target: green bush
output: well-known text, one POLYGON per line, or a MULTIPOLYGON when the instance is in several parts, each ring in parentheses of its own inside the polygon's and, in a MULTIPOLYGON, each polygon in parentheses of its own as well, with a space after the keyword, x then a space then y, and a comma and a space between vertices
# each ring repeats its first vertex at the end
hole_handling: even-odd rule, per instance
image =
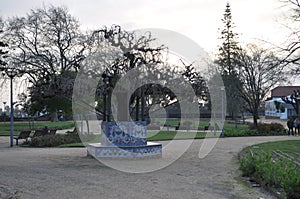
POLYGON ((300 197, 300 169, 290 162, 289 165, 285 168, 285 176, 283 180, 283 187, 285 192, 288 199, 299 199, 300 197))
POLYGON ((249 129, 252 130, 256 131, 257 135, 265 136, 272 135, 285 135, 286 133, 286 131, 283 125, 278 123, 269 123, 271 124, 263 123, 258 123, 258 127, 256 130, 253 124, 249 124, 249 129))
MULTIPOLYGON (((48 135, 36 137, 32 138, 32 139, 25 142, 24 141, 24 145, 28 145, 32 147, 52 147, 59 146, 63 144, 77 143, 81 142, 81 140, 78 134, 65 134, 67 135, 60 134, 57 134, 53 135, 48 135)), ((90 134, 89 139, 93 139, 95 136, 90 134)))
POLYGON ((240 157, 240 169, 242 172, 243 176, 247 176, 253 178, 263 186, 271 188, 283 188, 286 195, 287 199, 295 199, 300 198, 300 170, 292 161, 285 159, 280 158, 278 159, 274 159, 271 153, 266 153, 262 151, 256 151, 255 153, 250 150, 251 149, 247 149, 243 151, 240 157))
POLYGON ((234 128, 230 129, 225 129, 225 131, 224 135, 227 137, 233 137, 248 136, 255 136, 257 134, 255 130, 245 129, 239 129, 234 128))

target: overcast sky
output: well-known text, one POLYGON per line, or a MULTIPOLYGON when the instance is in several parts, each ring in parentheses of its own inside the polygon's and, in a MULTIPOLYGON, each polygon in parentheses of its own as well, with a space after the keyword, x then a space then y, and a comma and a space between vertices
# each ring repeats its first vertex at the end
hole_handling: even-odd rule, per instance
MULTIPOLYGON (((142 28, 161 28, 173 30, 183 34, 195 41, 211 55, 215 53, 221 42, 218 38, 221 35, 219 29, 223 27, 222 20, 227 0, 43 0, 0 0, 0 15, 5 18, 15 16, 24 16, 30 9, 50 5, 67 7, 72 15, 80 21, 83 30, 90 29, 99 28, 105 25, 110 26, 113 24, 120 24, 124 29, 131 30, 142 28)), ((248 43, 257 43, 264 40, 277 45, 281 45, 285 40, 288 33, 287 29, 280 25, 285 23, 283 15, 284 9, 280 0, 232 0, 228 2, 231 4, 233 20, 236 27, 235 31, 239 34, 239 41, 242 45, 248 43)), ((1 98, 5 98, 6 94, 5 91, 1 98)))
MULTIPOLYGON (((0 0, 0 15, 5 17, 25 15, 30 9, 50 5, 62 5, 67 7, 74 17, 80 21, 83 29, 90 29, 102 27, 104 25, 119 24, 126 29, 131 30, 141 28, 164 28, 179 32, 189 37, 195 41, 201 46, 211 55, 220 43, 218 39, 220 35, 218 29, 223 27, 221 20, 223 16, 227 0, 83 0, 5 0, 0 0)), ((282 43, 286 34, 281 24, 283 20, 280 0, 232 0, 228 2, 231 4, 233 19, 236 26, 236 32, 239 33, 239 41, 242 43, 257 42, 257 40, 265 40, 278 45, 282 43)))

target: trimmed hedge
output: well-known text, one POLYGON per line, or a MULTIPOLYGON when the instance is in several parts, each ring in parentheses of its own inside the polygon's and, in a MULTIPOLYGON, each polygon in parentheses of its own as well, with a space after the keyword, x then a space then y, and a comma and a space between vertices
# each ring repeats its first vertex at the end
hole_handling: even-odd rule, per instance
MULTIPOLYGON (((286 134, 286 130, 282 124, 276 123, 269 123, 271 124, 265 123, 258 123, 258 126, 257 133, 261 135, 282 135, 286 134)), ((250 124, 248 125, 250 130, 255 130, 254 125, 252 124, 250 124)))
POLYGON ((259 123, 258 125, 258 129, 255 129, 253 124, 250 124, 248 125, 248 129, 241 129, 235 128, 229 129, 225 129, 225 137, 231 137, 250 136, 272 136, 287 135, 286 128, 285 130, 284 126, 278 123, 273 123, 267 124, 263 123, 259 123))

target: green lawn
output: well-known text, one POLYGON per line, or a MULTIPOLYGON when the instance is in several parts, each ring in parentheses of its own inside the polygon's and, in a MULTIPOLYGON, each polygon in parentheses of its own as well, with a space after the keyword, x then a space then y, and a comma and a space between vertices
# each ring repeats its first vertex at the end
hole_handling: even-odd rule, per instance
POLYGON ((186 132, 178 132, 178 133, 175 139, 176 131, 161 131, 158 133, 152 132, 148 132, 148 136, 147 140, 150 141, 161 141, 165 140, 180 139, 191 139, 193 138, 198 139, 202 139, 205 137, 206 133, 202 132, 197 132, 196 136, 195 137, 194 133, 186 132))
POLYGON ((295 160, 300 161, 300 140, 292 140, 290 141, 283 141, 269 142, 256 145, 253 146, 248 149, 250 149, 256 151, 262 151, 267 153, 270 152, 274 154, 282 155, 286 154, 295 160))
MULTIPOLYGON (((34 129, 42 128, 46 126, 49 128, 66 129, 73 128, 75 125, 73 121, 66 121, 62 122, 34 122, 34 125, 31 124, 34 129)), ((14 135, 19 135, 20 131, 23 130, 30 129, 30 127, 29 122, 15 122, 14 125, 14 135)), ((10 134, 10 123, 8 122, 4 122, 6 123, 1 122, 0 125, 0 136, 9 136, 10 134)))
POLYGON ((280 150, 286 152, 300 152, 300 140, 291 140, 289 141, 283 141, 269 142, 256 145, 253 146, 258 147, 262 150, 267 151, 269 151, 280 150))
MULTIPOLYGON (((224 126, 224 130, 238 129, 248 129, 248 125, 242 124, 237 124, 225 123, 224 126)), ((172 120, 167 120, 166 123, 168 125, 177 126, 179 124, 180 120, 176 119, 172 120)), ((209 124, 209 121, 205 121, 201 120, 199 122, 199 128, 202 129, 206 126, 210 125, 209 124)), ((163 124, 162 122, 158 121, 157 122, 158 124, 162 126, 163 124)), ((180 123, 183 124, 184 124, 184 120, 180 123)), ((194 125, 195 126, 197 122, 196 122, 195 120, 194 125)))
MULTIPOLYGON (((152 133, 151 131, 147 133, 147 141, 158 141, 171 140, 176 139, 174 140, 189 139, 194 139, 192 138, 199 139, 203 139, 206 135, 206 133, 202 132, 197 132, 195 137, 195 134, 190 132, 178 132, 178 133, 175 139, 176 131, 167 131, 153 132, 152 133)), ((82 147, 85 145, 82 143, 70 143, 72 144, 66 144, 60 146, 62 147, 82 147)), ((93 141, 89 141, 89 143, 94 143, 101 142, 101 139, 98 134, 95 139, 93 141)))

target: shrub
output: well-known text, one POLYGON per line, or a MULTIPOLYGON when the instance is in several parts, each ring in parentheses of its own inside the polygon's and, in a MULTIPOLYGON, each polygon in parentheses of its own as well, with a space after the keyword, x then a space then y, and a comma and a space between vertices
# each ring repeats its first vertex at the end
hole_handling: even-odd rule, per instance
POLYGON ((224 135, 227 137, 232 137, 247 136, 255 136, 257 134, 255 130, 245 129, 237 129, 234 128, 230 129, 225 129, 225 131, 224 135))
POLYGON ((292 161, 285 159, 276 159, 278 160, 273 159, 272 154, 261 151, 254 153, 249 149, 245 149, 240 156, 240 169, 242 172, 243 176, 247 176, 253 178, 258 182, 265 187, 274 188, 283 188, 286 195, 287 199, 295 199, 300 198, 300 170, 292 161))
POLYGON ((255 129, 254 124, 249 124, 249 129, 251 130, 255 130, 257 133, 257 135, 267 136, 268 135, 285 135, 286 133, 286 131, 283 125, 278 123, 269 123, 271 124, 263 123, 258 123, 258 127, 259 128, 255 129))
POLYGON ((285 192, 288 199, 299 199, 300 197, 300 169, 290 162, 289 163, 284 169, 285 169, 285 175, 283 179, 283 187, 285 192))
MULTIPOLYGON (((53 135, 48 135, 36 137, 32 138, 32 139, 25 142, 24 141, 24 145, 28 145, 34 147, 53 147, 58 146, 64 144, 76 143, 81 142, 81 140, 78 134, 65 134, 67 135, 61 134, 57 134, 53 135)), ((91 135, 90 134, 89 139, 93 139, 95 136, 96 135, 91 135)))

